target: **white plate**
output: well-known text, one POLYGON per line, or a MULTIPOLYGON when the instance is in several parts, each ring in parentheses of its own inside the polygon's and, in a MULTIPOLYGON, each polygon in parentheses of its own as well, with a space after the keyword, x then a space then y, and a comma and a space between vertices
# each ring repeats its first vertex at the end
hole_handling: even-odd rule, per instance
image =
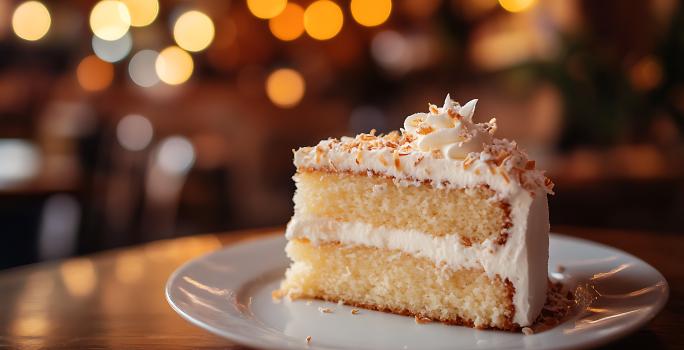
POLYGON ((416 324, 413 318, 362 309, 358 315, 352 315, 349 307, 315 300, 309 305, 304 301, 273 303, 270 293, 277 287, 289 262, 284 253, 285 238, 281 236, 270 237, 232 246, 194 260, 179 268, 170 278, 166 287, 166 296, 173 309, 190 322, 211 332, 242 344, 261 348, 298 349, 499 349, 521 348, 530 349, 551 349, 587 347, 600 345, 627 334, 648 322, 662 309, 668 297, 668 285, 663 276, 651 266, 636 257, 614 248, 589 241, 552 233, 550 243, 550 274, 573 288, 586 288, 595 298, 581 306, 561 324, 550 330, 528 336, 522 334, 445 325, 438 323, 416 324), (319 305, 335 309, 335 313, 323 314, 318 311, 319 305), (565 266, 563 274, 555 272, 557 265, 565 266), (307 346, 305 340, 308 335, 312 337, 311 344, 307 346))

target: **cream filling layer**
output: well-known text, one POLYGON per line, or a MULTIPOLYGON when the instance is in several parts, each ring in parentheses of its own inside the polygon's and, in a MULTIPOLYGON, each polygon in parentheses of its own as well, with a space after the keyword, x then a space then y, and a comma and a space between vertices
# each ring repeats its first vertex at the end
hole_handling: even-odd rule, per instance
POLYGON ((534 197, 525 196, 514 201, 511 214, 514 224, 507 241, 504 245, 498 245, 490 240, 470 246, 464 246, 457 234, 438 237, 414 230, 405 230, 377 227, 361 222, 342 222, 330 219, 295 214, 287 226, 286 237, 290 239, 297 238, 306 238, 315 244, 334 241, 349 245, 362 245, 386 249, 396 250, 419 257, 430 259, 438 264, 444 264, 451 269, 470 268, 481 268, 492 278, 499 276, 510 281, 516 290, 513 300, 515 308, 514 322, 523 327, 532 324, 540 312, 546 298, 546 290, 548 263, 548 211, 545 196, 538 195, 534 197))

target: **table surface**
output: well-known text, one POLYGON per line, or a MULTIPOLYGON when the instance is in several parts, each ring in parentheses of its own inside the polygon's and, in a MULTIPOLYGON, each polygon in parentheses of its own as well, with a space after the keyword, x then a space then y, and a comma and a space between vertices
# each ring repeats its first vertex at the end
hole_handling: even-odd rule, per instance
MULTIPOLYGON (((203 254, 240 241, 259 238, 265 235, 282 233, 282 229, 262 229, 173 239, 61 261, 36 264, 0 272, 0 348, 39 349, 99 349, 103 348, 148 349, 238 349, 242 347, 193 326, 182 319, 171 310, 164 297, 164 285, 169 275, 184 262, 203 254)), ((663 273, 670 285, 671 292, 667 307, 645 327, 607 347, 616 349, 629 348, 684 348, 684 266, 682 257, 684 246, 684 235, 626 231, 562 227, 554 227, 552 231, 588 239, 614 246, 640 257, 663 273)))

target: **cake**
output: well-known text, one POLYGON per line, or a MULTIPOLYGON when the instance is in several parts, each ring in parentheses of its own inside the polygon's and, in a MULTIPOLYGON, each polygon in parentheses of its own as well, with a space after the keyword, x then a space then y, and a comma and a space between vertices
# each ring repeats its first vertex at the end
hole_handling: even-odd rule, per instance
POLYGON ((286 296, 291 299, 314 298, 399 314, 415 316, 415 320, 431 320, 470 327, 515 330, 532 324, 540 313, 546 299, 549 225, 547 195, 552 194, 553 184, 515 142, 492 137, 497 128, 495 118, 485 123, 472 122, 477 99, 461 105, 447 97, 442 108, 429 104, 429 112, 410 115, 405 120, 403 129, 379 136, 373 131, 353 137, 332 138, 321 141, 314 147, 302 147, 294 152, 296 191, 294 197, 294 214, 286 229, 286 252, 292 263, 274 297, 286 296))

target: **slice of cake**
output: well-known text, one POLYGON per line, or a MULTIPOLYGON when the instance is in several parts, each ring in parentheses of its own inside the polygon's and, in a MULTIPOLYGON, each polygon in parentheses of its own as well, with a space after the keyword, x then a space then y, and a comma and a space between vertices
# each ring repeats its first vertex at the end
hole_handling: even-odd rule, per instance
POLYGON ((478 124, 471 121, 477 100, 460 105, 447 97, 442 109, 430 104, 428 113, 417 113, 406 118, 403 130, 385 135, 363 134, 350 138, 324 140, 314 147, 304 147, 294 152, 296 175, 295 213, 287 227, 287 254, 293 261, 280 288, 274 295, 340 301, 351 305, 473 327, 511 330, 530 325, 537 318, 546 299, 549 229, 547 197, 554 186, 514 142, 491 137, 496 129, 496 120, 478 124))

